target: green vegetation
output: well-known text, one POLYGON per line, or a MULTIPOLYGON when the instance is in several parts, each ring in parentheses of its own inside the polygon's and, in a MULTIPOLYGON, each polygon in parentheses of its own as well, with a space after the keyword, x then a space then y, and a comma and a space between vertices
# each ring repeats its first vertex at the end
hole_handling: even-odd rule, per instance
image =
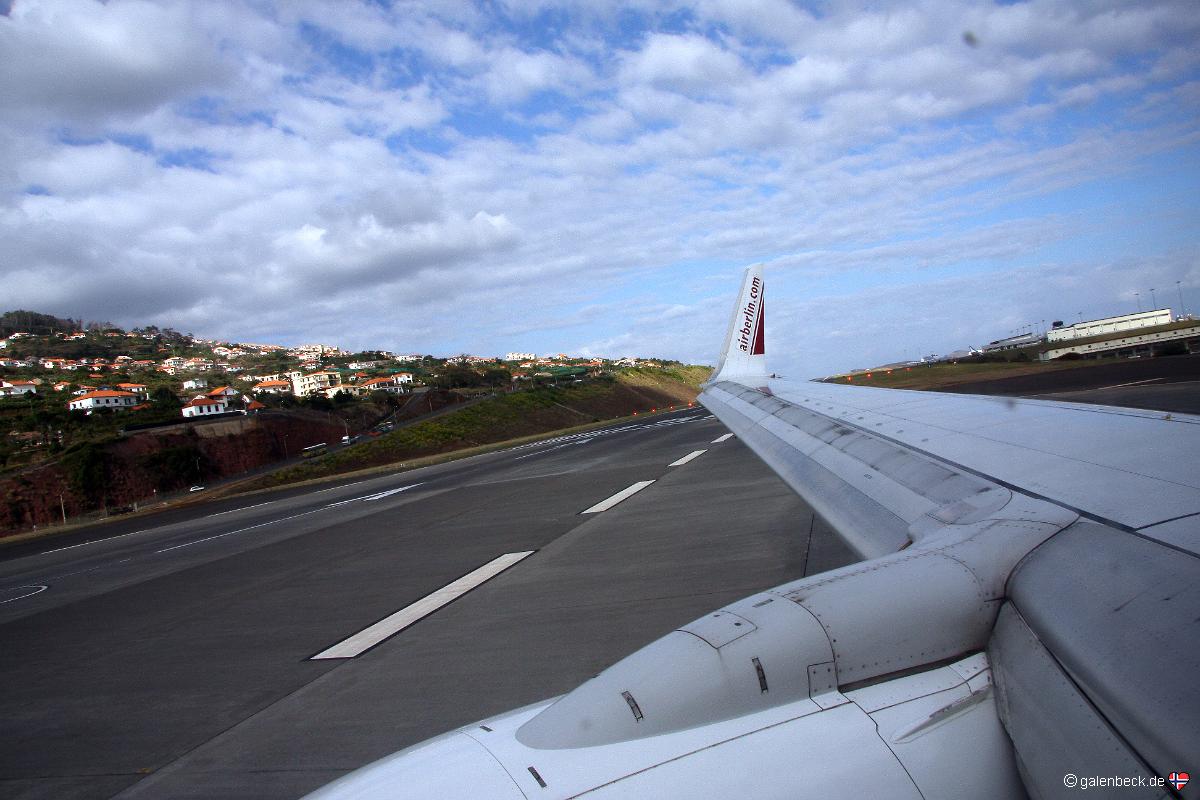
POLYGON ((0 338, 5 338, 14 333, 24 333, 32 335, 51 335, 58 333, 78 331, 82 329, 82 324, 71 319, 64 320, 50 315, 23 310, 13 310, 0 314, 0 338))
POLYGON ((1099 360, 1058 360, 1052 362, 1004 361, 963 361, 956 363, 939 363, 914 365, 910 367, 897 367, 832 378, 828 382, 881 387, 924 390, 942 388, 969 382, 1042 373, 1064 369, 1070 369, 1107 362, 1099 360))
POLYGON ((93 504, 99 503, 102 499, 107 482, 109 456, 102 441, 84 443, 71 448, 60 458, 60 465, 68 484, 75 494, 93 504))
POLYGON ((273 486, 516 439, 661 409, 672 404, 685 405, 695 399, 699 384, 711 373, 709 368, 682 365, 667 369, 630 368, 577 384, 539 387, 492 397, 433 419, 418 422, 385 435, 281 471, 255 483, 255 487, 273 486))

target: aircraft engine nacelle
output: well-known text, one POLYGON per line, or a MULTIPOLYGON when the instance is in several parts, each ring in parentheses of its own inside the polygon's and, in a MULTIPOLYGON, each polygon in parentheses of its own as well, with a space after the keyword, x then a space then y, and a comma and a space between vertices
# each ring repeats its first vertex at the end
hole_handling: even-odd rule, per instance
POLYGON ((950 665, 824 697, 825 708, 808 698, 731 719, 637 739, 580 747, 530 747, 520 732, 554 705, 546 702, 469 726, 366 766, 310 796, 312 800, 431 798, 452 800, 595 797, 715 798, 750 797, 781 800, 880 797, 902 800, 1025 797, 1007 737, 998 720, 986 656, 977 654, 950 665))
POLYGON ((1023 797, 1009 742, 996 714, 985 647, 998 604, 981 579, 957 557, 915 549, 800 581, 744 599, 682 627, 624 659, 561 698, 468 727, 359 770, 312 797, 573 797, 586 791, 589 797, 861 797, 864 793, 895 798, 1023 797))

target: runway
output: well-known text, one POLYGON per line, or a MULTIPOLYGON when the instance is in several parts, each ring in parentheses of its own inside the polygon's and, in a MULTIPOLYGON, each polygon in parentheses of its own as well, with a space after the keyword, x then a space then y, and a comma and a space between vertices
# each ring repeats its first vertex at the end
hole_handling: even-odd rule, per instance
POLYGON ((0 711, 0 796, 15 798, 292 798, 378 757, 464 723, 562 693, 631 651, 714 608, 764 588, 853 561, 853 556, 768 469, 703 409, 690 410, 417 470, 337 485, 215 503, 109 529, 104 539, 89 531, 0 552, 0 677, 5 685, 0 711))
MULTIPOLYGON (((695 408, 412 471, 220 501, 0 549, 0 790, 4 798, 294 798, 385 754, 466 723, 563 693, 622 657, 680 625, 747 594, 851 562, 854 557, 789 489, 704 409, 695 408)), ((1184 411, 1195 396, 1187 380, 1172 383, 1098 387, 1070 398, 1091 401, 1156 391, 1165 411, 1184 411)))

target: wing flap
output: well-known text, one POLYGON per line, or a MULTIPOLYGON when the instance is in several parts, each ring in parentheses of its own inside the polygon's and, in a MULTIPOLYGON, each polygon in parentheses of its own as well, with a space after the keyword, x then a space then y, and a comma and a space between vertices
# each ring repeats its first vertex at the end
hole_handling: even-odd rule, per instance
POLYGON ((829 416, 734 382, 721 381, 710 385, 698 399, 727 425, 829 524, 864 559, 899 550, 928 533, 949 524, 975 521, 1009 502, 1009 492, 991 482, 959 470, 829 416))

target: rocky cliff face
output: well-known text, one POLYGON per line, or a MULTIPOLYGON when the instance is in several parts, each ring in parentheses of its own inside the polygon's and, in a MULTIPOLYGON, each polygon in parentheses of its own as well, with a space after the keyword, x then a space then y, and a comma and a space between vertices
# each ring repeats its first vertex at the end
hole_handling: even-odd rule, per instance
POLYGON ((68 519, 99 511, 116 509, 155 501, 160 495, 184 489, 194 484, 235 476, 299 453, 302 448, 322 442, 337 442, 345 431, 341 422, 327 415, 301 411, 264 413, 260 416, 233 418, 138 431, 106 444, 89 444, 64 454, 61 458, 0 480, 0 536, 62 522, 64 511, 68 519))

